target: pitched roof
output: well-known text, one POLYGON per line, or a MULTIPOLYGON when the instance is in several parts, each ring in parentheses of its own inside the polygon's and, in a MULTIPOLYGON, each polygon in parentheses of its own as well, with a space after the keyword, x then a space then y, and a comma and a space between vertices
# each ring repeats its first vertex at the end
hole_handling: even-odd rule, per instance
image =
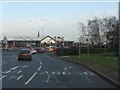
POLYGON ((40 41, 41 39, 41 37, 34 37, 22 36, 6 36, 7 40, 10 41, 40 41))

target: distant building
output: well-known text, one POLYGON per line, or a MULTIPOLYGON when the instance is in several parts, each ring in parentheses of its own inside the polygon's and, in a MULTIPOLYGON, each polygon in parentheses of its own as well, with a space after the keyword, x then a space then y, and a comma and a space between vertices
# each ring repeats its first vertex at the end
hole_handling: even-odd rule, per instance
POLYGON ((35 48, 33 47, 40 47, 55 46, 61 46, 62 45, 66 47, 71 47, 73 45, 73 41, 64 41, 64 45, 62 39, 61 41, 59 40, 55 40, 55 38, 51 37, 48 35, 47 36, 43 38, 39 36, 40 37, 35 37, 21 36, 5 36, 2 41, 2 48, 24 48, 29 47, 27 48, 31 47, 35 48))

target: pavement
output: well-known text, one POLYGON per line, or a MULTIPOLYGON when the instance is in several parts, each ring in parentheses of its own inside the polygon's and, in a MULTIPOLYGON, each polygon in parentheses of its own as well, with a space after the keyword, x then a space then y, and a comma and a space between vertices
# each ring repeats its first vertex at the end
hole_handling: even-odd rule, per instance
POLYGON ((63 56, 62 55, 61 59, 67 61, 79 64, 83 65, 94 72, 98 74, 104 78, 112 83, 117 86, 120 87, 120 77, 119 79, 120 72, 118 71, 116 71, 107 67, 102 66, 98 64, 91 63, 85 62, 79 60, 75 60, 67 59, 63 56))

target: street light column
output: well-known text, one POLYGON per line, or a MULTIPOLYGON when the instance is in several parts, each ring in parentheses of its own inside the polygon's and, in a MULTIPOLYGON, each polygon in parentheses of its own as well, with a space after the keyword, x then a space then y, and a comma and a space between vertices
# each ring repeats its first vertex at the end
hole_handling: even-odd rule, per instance
POLYGON ((79 43, 79 60, 80 58, 80 41, 79 43))
POLYGON ((88 46, 88 61, 89 59, 89 41, 90 40, 86 39, 88 46))

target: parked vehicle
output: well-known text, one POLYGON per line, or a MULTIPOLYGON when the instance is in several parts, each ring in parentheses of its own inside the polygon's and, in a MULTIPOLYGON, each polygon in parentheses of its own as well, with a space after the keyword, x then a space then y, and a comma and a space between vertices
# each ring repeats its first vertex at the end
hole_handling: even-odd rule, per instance
POLYGON ((36 54, 38 52, 34 49, 30 49, 31 54, 36 54))
POLYGON ((53 46, 50 46, 46 48, 46 51, 49 52, 53 52, 54 51, 53 46))
POLYGON ((43 48, 36 48, 35 50, 39 53, 44 53, 46 50, 43 48))
POLYGON ((49 46, 48 48, 47 46, 47 52, 52 52, 57 50, 57 47, 53 46, 49 46))
POLYGON ((32 56, 30 50, 28 49, 21 49, 19 53, 18 54, 18 60, 32 60, 32 56))

